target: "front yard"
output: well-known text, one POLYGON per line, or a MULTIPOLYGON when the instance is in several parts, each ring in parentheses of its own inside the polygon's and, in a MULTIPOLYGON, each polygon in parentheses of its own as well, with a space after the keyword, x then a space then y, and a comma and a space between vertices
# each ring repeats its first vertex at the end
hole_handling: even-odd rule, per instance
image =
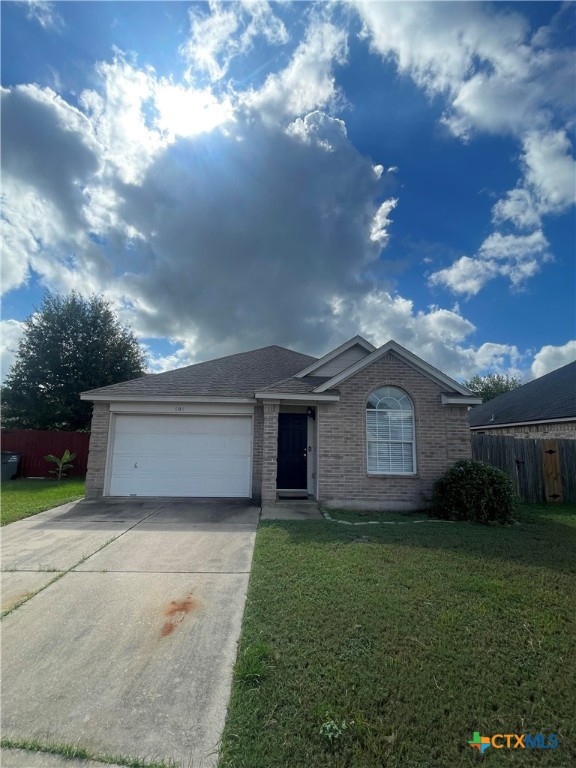
POLYGON ((71 478, 58 481, 48 479, 42 480, 17 479, 1 483, 1 524, 4 525, 30 516, 59 505, 81 498, 85 495, 85 482, 83 478, 71 478))
POLYGON ((576 505, 524 507, 515 526, 487 527, 462 523, 429 522, 416 524, 351 526, 327 522, 267 522, 259 528, 230 707, 225 728, 220 768, 313 768, 320 766, 360 768, 455 768, 471 765, 566 766, 576 764, 574 663, 576 656, 576 505), (560 735, 558 749, 487 749, 483 756, 467 744, 476 731, 483 735, 537 733, 560 735))

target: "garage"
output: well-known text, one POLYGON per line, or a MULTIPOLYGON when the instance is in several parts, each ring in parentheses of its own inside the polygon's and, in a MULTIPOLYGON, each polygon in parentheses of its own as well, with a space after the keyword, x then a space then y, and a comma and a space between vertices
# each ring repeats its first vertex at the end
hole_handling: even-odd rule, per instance
POLYGON ((251 490, 252 418, 248 416, 210 415, 154 415, 118 414, 113 417, 112 430, 112 449, 108 471, 110 496, 219 497, 249 498, 251 490))

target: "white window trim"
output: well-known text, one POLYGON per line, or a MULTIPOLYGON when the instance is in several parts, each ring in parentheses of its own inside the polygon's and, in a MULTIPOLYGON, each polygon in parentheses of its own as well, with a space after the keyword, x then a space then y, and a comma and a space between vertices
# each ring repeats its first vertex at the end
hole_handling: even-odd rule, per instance
MULTIPOLYGON (((398 443, 402 444, 411 441, 395 440, 384 441, 374 440, 369 441, 368 434, 368 409, 366 404, 365 409, 364 422, 366 449, 366 467, 368 475, 379 477, 386 476, 413 477, 417 474, 416 451, 416 425, 414 404, 409 394, 403 389, 395 385, 387 384, 372 390, 369 394, 366 403, 371 394, 379 389, 387 386, 396 388, 405 394, 411 404, 412 414, 412 426, 413 430, 412 451, 413 469, 411 472, 389 471, 375 471, 369 469, 369 459, 368 446, 369 442, 377 443, 379 442, 394 443, 398 443)), ((405 413, 407 412, 398 410, 393 413, 405 413)), ((369 409, 373 411, 378 409, 369 409)))

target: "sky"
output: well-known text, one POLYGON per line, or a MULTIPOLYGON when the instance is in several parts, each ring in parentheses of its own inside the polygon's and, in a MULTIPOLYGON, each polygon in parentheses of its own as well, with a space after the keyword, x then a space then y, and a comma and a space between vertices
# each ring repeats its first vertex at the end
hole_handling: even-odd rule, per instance
POLYGON ((576 359, 576 229, 575 196, 576 3, 543 2, 181 2, 3 2, 2 7, 2 371, 8 371, 26 318, 41 305, 45 291, 105 295, 145 347, 151 373, 273 344, 320 356, 358 333, 379 346, 391 338, 458 380, 498 371, 532 379, 576 359))

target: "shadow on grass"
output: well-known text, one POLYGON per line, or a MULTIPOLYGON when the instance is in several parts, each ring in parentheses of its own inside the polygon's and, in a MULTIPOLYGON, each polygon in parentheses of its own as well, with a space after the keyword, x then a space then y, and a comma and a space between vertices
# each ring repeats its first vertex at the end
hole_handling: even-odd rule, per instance
POLYGON ((294 543, 303 545, 311 543, 352 543, 356 541, 372 542, 426 550, 444 550, 471 557, 501 560, 530 567, 538 567, 566 573, 576 573, 576 505, 556 505, 552 508, 536 505, 532 508, 525 504, 519 513, 515 524, 506 526, 493 525, 489 526, 459 522, 432 521, 413 525, 347 526, 328 521, 316 522, 269 521, 261 522, 260 526, 271 526, 285 530, 294 543))

